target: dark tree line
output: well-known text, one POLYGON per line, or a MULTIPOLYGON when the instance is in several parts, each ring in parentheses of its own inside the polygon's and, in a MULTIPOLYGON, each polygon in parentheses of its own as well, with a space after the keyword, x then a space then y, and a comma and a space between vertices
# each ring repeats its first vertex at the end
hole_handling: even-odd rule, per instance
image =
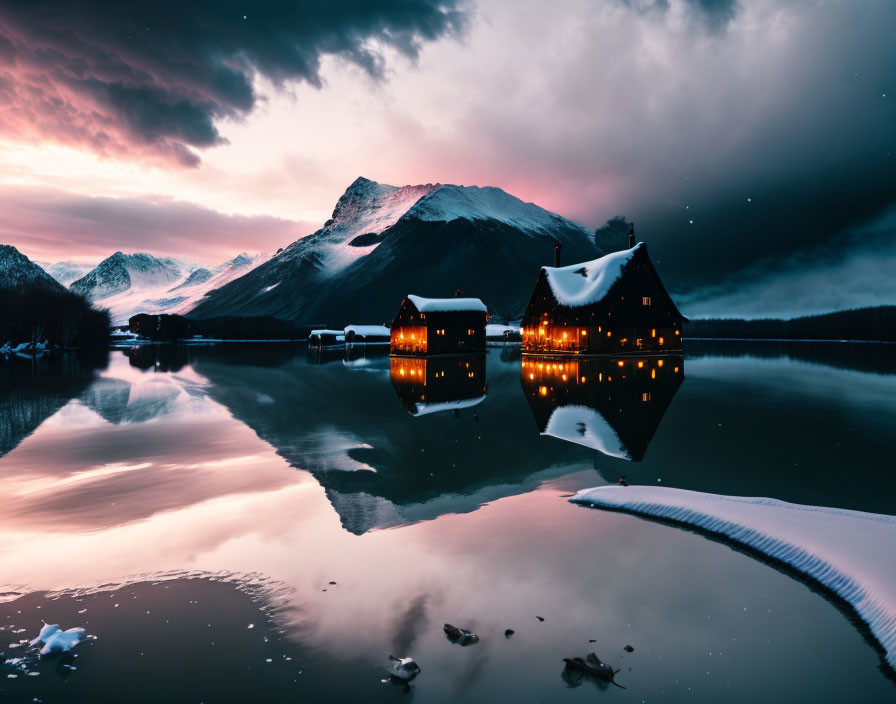
POLYGON ((687 321, 684 326, 684 337, 729 339, 736 338, 797 340, 847 340, 896 341, 896 306, 882 306, 788 319, 761 319, 753 320, 731 319, 704 319, 687 321))
POLYGON ((35 284, 0 289, 0 346, 8 342, 14 345, 25 343, 37 344, 47 340, 52 344, 64 347, 108 341, 110 331, 110 318, 107 311, 94 309, 86 297, 59 287, 52 287, 41 284, 35 284))

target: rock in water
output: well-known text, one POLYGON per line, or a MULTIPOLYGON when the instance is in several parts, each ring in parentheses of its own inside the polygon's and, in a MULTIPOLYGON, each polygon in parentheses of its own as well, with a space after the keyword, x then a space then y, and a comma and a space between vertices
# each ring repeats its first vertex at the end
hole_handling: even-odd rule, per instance
POLYGON ((506 639, 509 639, 515 632, 515 631, 511 629, 507 629, 504 633, 506 639))
POLYGON ((459 628, 450 624, 444 624, 443 629, 448 639, 452 642, 464 646, 475 643, 479 641, 479 637, 474 633, 465 629, 459 628))
POLYGON ((420 673, 421 669, 413 659, 409 657, 402 658, 398 658, 391 654, 389 657, 391 664, 389 670, 391 677, 395 680, 402 682, 408 682, 413 679, 420 673))

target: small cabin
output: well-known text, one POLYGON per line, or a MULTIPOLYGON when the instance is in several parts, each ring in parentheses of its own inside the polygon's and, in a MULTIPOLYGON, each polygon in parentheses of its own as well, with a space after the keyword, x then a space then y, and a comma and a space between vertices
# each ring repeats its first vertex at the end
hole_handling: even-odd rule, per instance
POLYGON ((595 260, 563 267, 542 267, 521 324, 522 348, 524 352, 554 354, 609 354, 655 352, 680 352, 682 348, 682 324, 684 319, 664 287, 649 257, 646 244, 641 242, 626 250, 612 253, 595 260))
POLYGON ((309 346, 321 348, 326 347, 334 347, 344 345, 345 339, 345 335, 343 330, 317 329, 310 331, 308 339, 309 346))
POLYGON ((448 354, 460 354, 486 352, 486 324, 488 320, 487 308, 480 299, 459 297, 447 298, 425 298, 410 294, 403 302, 391 325, 391 354, 409 356, 448 354))

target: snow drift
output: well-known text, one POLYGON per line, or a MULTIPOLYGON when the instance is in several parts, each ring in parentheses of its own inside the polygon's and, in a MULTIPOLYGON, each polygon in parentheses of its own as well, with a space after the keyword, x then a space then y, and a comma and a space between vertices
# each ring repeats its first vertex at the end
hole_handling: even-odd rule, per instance
POLYGON ((607 486, 580 491, 571 501, 580 504, 627 511, 635 514, 671 520, 722 536, 786 564, 816 581, 851 605, 883 647, 887 664, 896 671, 896 520, 893 516, 841 509, 807 506, 766 498, 743 498, 668 488, 640 486, 624 487, 607 486))

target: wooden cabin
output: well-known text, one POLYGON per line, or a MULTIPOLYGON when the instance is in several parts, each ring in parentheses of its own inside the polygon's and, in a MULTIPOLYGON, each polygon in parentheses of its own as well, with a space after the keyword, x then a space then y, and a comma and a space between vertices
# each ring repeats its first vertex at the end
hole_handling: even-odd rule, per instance
POLYGON ((390 356, 390 378, 394 388, 405 409, 412 415, 417 416, 444 411, 458 411, 478 405, 485 399, 487 389, 485 355, 480 354, 407 358, 399 356, 390 356))
POLYGON ((523 354, 521 365, 521 383, 541 434, 584 446, 613 457, 634 461, 642 459, 667 409, 684 378, 684 364, 682 355, 607 356, 591 357, 548 356, 523 354))
POLYGON ((486 352, 486 324, 488 320, 487 308, 480 299, 459 297, 435 299, 409 295, 403 302, 391 325, 391 354, 406 356, 449 354, 461 354, 486 352))
POLYGON ((595 260, 564 267, 543 267, 538 276, 534 290, 521 324, 523 352, 555 354, 607 354, 681 351, 683 317, 665 289, 649 257, 646 245, 642 242, 626 250, 612 253, 595 260))

